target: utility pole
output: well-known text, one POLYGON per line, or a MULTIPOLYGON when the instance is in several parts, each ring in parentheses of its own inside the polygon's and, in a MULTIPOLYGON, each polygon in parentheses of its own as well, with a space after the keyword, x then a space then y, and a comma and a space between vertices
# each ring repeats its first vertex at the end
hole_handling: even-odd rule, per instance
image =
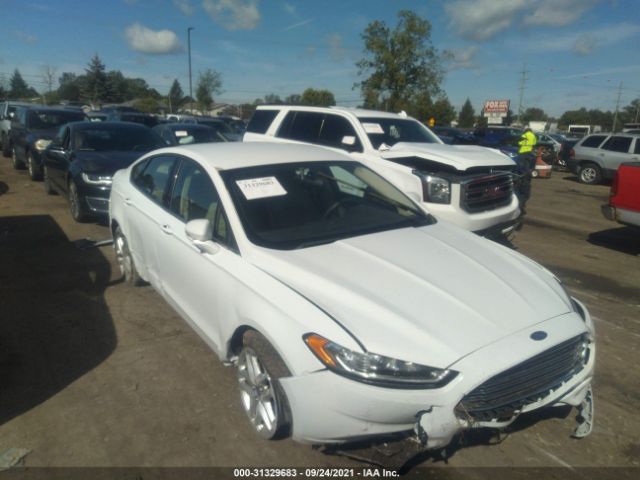
POLYGON ((617 97, 616 106, 613 123, 612 132, 616 131, 618 112, 619 112, 619 107, 620 99, 622 91, 622 84, 623 86, 622 80, 619 85, 617 97))
POLYGON ((526 64, 523 64, 523 70, 519 73, 521 73, 520 88, 519 86, 520 93, 518 109, 518 123, 521 123, 521 118, 523 114, 523 101, 526 82, 529 78, 525 75, 529 72, 526 69, 526 64))
POLYGON ((191 55, 191 43, 190 39, 191 35, 191 31, 195 29, 194 27, 188 27, 187 32, 188 30, 188 56, 189 78, 189 93, 191 105, 191 114, 193 110, 193 104, 192 83, 192 78, 191 55))

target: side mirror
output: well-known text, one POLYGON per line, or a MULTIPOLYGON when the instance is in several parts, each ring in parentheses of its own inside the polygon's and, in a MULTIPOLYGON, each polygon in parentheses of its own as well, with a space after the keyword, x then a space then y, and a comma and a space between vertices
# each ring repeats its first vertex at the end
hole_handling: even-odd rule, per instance
POLYGON ((188 222, 185 227, 185 232, 190 241, 203 253, 215 254, 219 251, 220 247, 219 245, 210 240, 212 232, 210 220, 204 219, 196 219, 188 222))

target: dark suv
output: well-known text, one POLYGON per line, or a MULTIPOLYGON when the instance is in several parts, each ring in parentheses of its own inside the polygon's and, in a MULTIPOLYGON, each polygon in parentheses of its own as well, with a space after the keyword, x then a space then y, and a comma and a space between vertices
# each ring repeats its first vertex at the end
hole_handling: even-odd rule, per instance
POLYGON ((12 162, 15 169, 21 169, 27 166, 31 180, 38 180, 42 178, 42 153, 49 144, 61 126, 70 122, 86 120, 85 113, 60 108, 38 107, 18 107, 12 119, 10 134, 10 139, 12 162))

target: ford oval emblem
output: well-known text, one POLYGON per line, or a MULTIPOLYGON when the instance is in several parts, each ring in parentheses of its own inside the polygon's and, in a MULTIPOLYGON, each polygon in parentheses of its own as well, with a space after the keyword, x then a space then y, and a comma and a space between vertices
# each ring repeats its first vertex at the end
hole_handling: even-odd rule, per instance
POLYGON ((530 336, 531 339, 536 341, 540 341, 545 339, 548 336, 546 332, 544 331, 534 331, 530 336))

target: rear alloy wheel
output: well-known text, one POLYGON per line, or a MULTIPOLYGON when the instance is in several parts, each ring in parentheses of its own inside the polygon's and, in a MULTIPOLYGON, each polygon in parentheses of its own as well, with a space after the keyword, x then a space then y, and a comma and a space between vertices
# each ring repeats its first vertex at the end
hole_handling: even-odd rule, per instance
POLYGON ((599 166, 593 163, 585 163, 580 166, 578 172, 578 178, 581 183, 593 185, 601 182, 602 176, 601 170, 599 166))
POLYGON ((41 180, 42 176, 39 168, 35 164, 32 153, 27 151, 27 166, 30 178, 33 181, 41 180))
POLYGON ((81 223, 87 221, 89 217, 88 213, 85 206, 82 204, 83 200, 80 196, 75 182, 70 181, 68 190, 70 209, 71 214, 73 219, 77 222, 81 223))
POLYGON ((117 262, 125 282, 133 286, 137 286, 144 283, 136 268, 134 260, 129 249, 127 241, 119 226, 117 227, 114 234, 114 246, 117 262))
POLYGON ((262 438, 270 440, 287 437, 290 433, 291 427, 291 414, 287 398, 278 378, 287 377, 291 375, 284 362, 273 347, 264 336, 254 330, 248 330, 243 337, 243 347, 238 357, 237 368, 237 373, 241 396, 241 404, 255 430, 262 438))
POLYGON ((19 170, 23 169, 24 167, 24 163, 19 160, 18 160, 15 147, 12 147, 11 150, 12 164, 14 169, 19 170))

